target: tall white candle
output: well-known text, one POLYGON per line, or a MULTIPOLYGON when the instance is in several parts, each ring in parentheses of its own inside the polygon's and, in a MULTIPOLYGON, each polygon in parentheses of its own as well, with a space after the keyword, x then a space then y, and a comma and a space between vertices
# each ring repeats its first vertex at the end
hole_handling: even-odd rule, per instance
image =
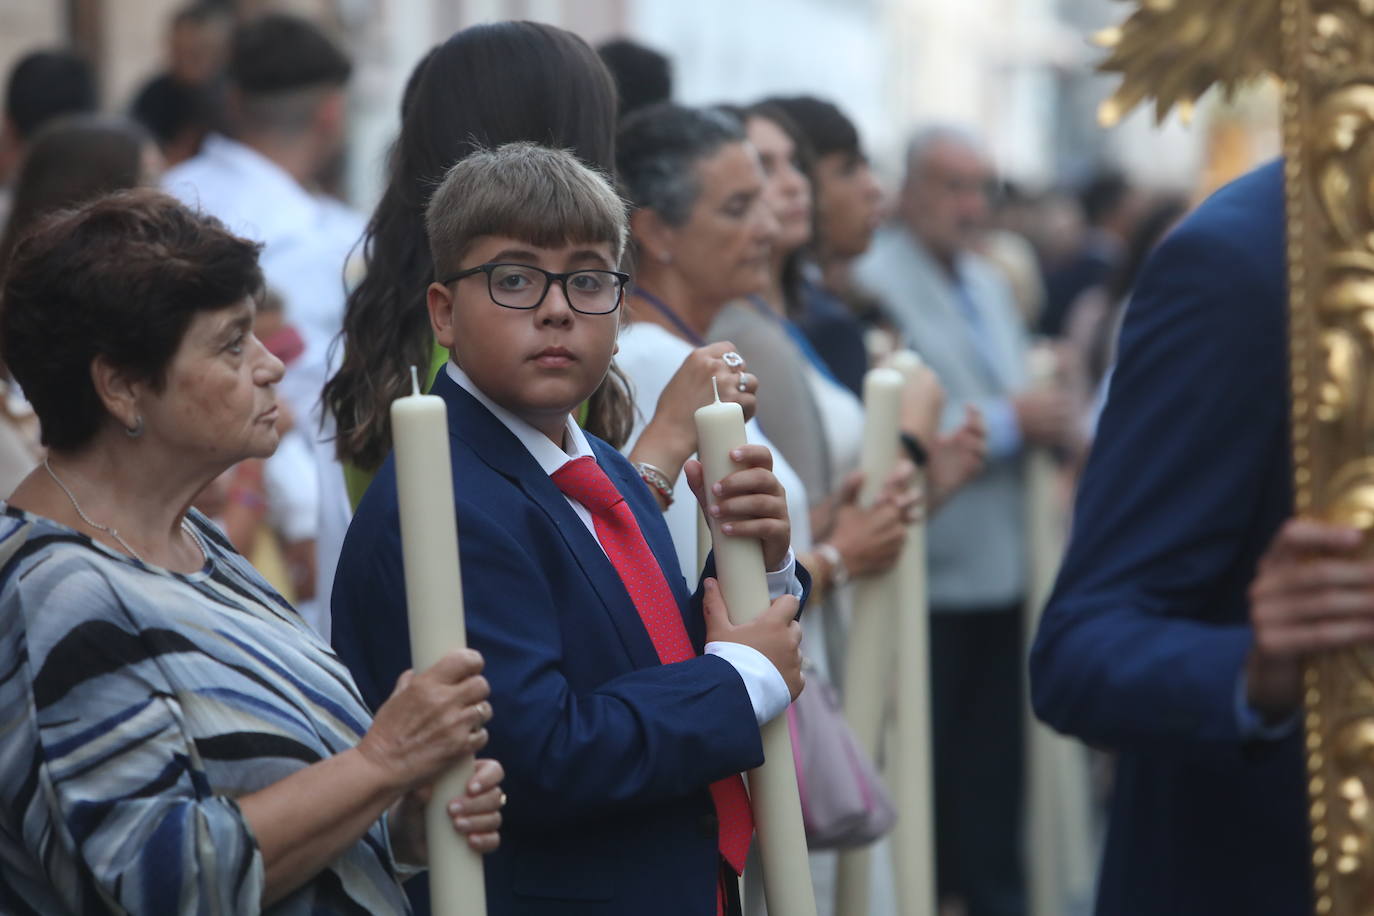
MULTIPOLYGON (((934 916, 936 906, 933 790, 927 566, 925 516, 911 524, 897 567, 897 651, 900 662, 896 667, 897 688, 894 754, 888 768, 898 814, 893 836, 896 886, 901 916, 934 916)), ((920 357, 908 349, 895 353, 888 363, 910 383, 923 366, 920 357)))
MULTIPOLYGON (((410 638, 414 670, 420 671, 432 665, 446 652, 466 646, 457 533, 446 405, 440 397, 421 394, 416 369, 412 367, 413 394, 393 401, 391 411, 410 638)), ((446 809, 450 800, 464 796, 473 768, 471 758, 438 779, 425 815, 432 908, 436 916, 465 916, 486 913, 483 865, 480 857, 455 830, 446 809)))
MULTIPOLYGON (((1027 704, 1025 708, 1026 764, 1028 772, 1027 825, 1030 847, 1035 850, 1029 871, 1031 912, 1061 914, 1091 897, 1095 866, 1092 844, 1088 762, 1085 750, 1077 741, 1061 736, 1035 718, 1027 704)), ((1046 448, 1036 447, 1026 457, 1026 537, 1029 565, 1029 581, 1024 630, 1027 647, 1033 639, 1043 606, 1050 597, 1065 546, 1067 524, 1056 495, 1057 477, 1055 456, 1046 448)), ((1039 387, 1054 385, 1058 359, 1050 348, 1040 346, 1029 353, 1028 370, 1031 385, 1039 387)))
MULTIPOLYGON (((843 687, 845 716, 860 746, 875 759, 879 749, 885 694, 895 656, 893 639, 896 628, 896 569, 856 580, 843 687)), ((874 368, 866 373, 864 381, 865 420, 861 456, 864 481, 860 491, 860 504, 865 507, 874 505, 894 467, 898 458, 900 403, 905 377, 893 368, 874 368)), ((836 884, 837 912, 840 916, 867 916, 871 878, 870 853, 866 847, 841 853, 836 884)))
MULTIPOLYGON (((768 911, 777 916, 815 916, 816 911, 790 735, 785 716, 779 716, 763 726, 761 736, 766 763, 748 774, 749 790, 760 849, 768 911)), ((717 576, 732 622, 746 624, 770 605, 762 545, 758 540, 722 536, 717 521, 711 523, 717 576)), ((742 409, 738 403, 720 401, 717 390, 715 400, 694 413, 707 496, 714 505, 711 487, 738 468, 729 452, 747 443, 742 409)))

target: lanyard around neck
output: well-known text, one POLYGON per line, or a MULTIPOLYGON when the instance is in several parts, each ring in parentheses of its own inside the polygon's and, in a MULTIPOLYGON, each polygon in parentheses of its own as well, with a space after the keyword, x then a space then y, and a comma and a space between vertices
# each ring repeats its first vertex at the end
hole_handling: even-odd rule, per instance
POLYGON ((703 337, 687 324, 685 320, 665 302, 656 296, 640 288, 636 288, 632 294, 647 303, 672 324, 681 336, 697 347, 705 345, 706 341, 703 337))

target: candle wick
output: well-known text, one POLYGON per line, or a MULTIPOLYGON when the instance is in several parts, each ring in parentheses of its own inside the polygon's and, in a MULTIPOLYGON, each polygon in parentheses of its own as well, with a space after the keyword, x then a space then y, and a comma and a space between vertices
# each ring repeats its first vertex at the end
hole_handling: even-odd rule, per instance
POLYGON ((718 382, 717 378, 713 375, 712 381, 715 403, 721 403, 720 398, 718 382))
POLYGON ((418 368, 413 365, 410 368, 413 390, 413 395, 418 397, 421 393, 418 377, 418 368))

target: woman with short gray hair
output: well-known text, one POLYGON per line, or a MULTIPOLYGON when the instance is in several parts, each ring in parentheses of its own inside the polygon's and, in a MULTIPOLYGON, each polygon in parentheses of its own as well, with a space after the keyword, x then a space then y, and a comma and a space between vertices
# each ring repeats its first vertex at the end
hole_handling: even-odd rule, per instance
MULTIPOLYGON (((698 554, 697 513, 693 499, 683 499, 683 465, 697 449, 693 412, 713 397, 712 378, 716 379, 721 398, 740 402, 747 417, 753 417, 757 380, 728 340, 707 346, 703 337, 718 311, 734 298, 758 290, 764 282, 776 223, 761 199, 762 177, 738 120, 723 112, 664 103, 638 110, 625 119, 617 139, 617 167, 622 192, 631 205, 631 236, 637 286, 627 301, 630 324, 621 332, 617 361, 631 382, 636 416, 627 454, 659 497, 685 575, 694 576, 705 560, 698 554)), ((795 504, 802 485, 774 449, 774 470, 789 494, 789 509, 803 530, 794 532, 794 543, 805 543, 805 501, 795 504)), ((765 442, 753 421, 749 423, 750 441, 765 442)))
MULTIPOLYGON (((706 345, 707 334, 720 313, 732 303, 766 288, 779 225, 764 199, 764 174, 739 120, 725 111, 660 104, 637 111, 624 120, 617 141, 617 167, 622 189, 632 208, 631 233, 637 285, 629 301, 631 322, 621 335, 617 361, 630 379, 641 418, 657 398, 657 410, 649 424, 638 423, 631 438, 631 460, 656 465, 671 482, 696 447, 694 434, 671 435, 672 402, 678 401, 689 413, 711 396, 711 376, 718 378, 722 399, 728 395, 752 408, 758 380, 729 338, 706 345), (661 464, 645 455, 662 455, 661 464)), ((826 547, 798 555, 813 575, 813 589, 822 594, 836 583, 835 564, 826 560, 834 548, 849 568, 860 573, 892 561, 902 542, 901 505, 840 514, 826 547)), ((795 546, 801 551, 811 547, 807 473, 773 446, 755 421, 748 425, 750 440, 771 446, 775 472, 787 490, 795 546)), ((692 574, 704 558, 697 556, 696 513, 688 500, 666 508, 666 519, 685 570, 692 574)), ((814 431, 817 453, 822 447, 819 418, 798 417, 788 436, 814 431)), ((797 395, 782 385, 761 395, 765 399, 787 399, 797 395)), ((808 631, 809 653, 823 655, 819 632, 808 631)))

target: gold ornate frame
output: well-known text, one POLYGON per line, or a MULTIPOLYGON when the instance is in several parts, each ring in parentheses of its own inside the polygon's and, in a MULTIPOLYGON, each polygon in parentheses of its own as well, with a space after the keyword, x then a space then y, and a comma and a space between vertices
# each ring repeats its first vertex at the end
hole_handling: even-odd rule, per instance
MULTIPOLYGON (((1214 83, 1230 93, 1247 80, 1268 72, 1282 78, 1294 482, 1297 512, 1374 530, 1374 0, 1142 0, 1123 25, 1099 36, 1112 50, 1103 68, 1123 74, 1122 85, 1100 112, 1108 124, 1150 96, 1160 119, 1174 106, 1185 109, 1214 83)), ((1316 913, 1344 916, 1374 912, 1374 648, 1333 652, 1309 662, 1305 672, 1304 716, 1316 913)))

